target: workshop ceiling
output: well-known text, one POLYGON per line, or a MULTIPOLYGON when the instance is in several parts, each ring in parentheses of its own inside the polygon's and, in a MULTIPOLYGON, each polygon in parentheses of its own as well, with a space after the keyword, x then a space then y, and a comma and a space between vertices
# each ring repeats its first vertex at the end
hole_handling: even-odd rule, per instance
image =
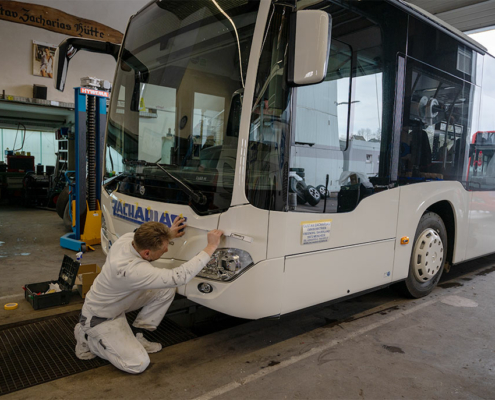
POLYGON ((407 2, 417 6, 427 11, 463 32, 492 27, 495 27, 495 0, 410 0, 407 2))

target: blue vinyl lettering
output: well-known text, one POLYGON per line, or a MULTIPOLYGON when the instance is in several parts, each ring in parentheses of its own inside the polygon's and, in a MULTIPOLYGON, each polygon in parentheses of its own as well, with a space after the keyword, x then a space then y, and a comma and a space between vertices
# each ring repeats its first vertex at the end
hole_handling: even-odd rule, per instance
MULTIPOLYGON (((118 200, 112 198, 112 206, 113 216, 121 219, 141 225, 145 222, 152 221, 159 222, 171 228, 173 222, 178 216, 178 215, 166 213, 162 213, 158 211, 131 204, 123 204, 118 200)), ((185 218, 186 222, 187 218, 185 218)))
POLYGON ((137 220, 143 221, 141 223, 147 222, 144 220, 144 216, 142 207, 137 207, 135 217, 136 221, 137 220))

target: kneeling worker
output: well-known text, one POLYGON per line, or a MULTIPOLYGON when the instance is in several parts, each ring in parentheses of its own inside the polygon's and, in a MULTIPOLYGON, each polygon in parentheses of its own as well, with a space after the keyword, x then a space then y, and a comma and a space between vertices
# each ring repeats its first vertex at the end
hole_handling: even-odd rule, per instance
POLYGON ((150 360, 148 354, 160 351, 162 347, 160 343, 152 343, 144 338, 142 330, 154 331, 160 323, 173 300, 177 287, 186 284, 201 271, 219 245, 223 231, 213 230, 207 233, 208 244, 203 251, 189 261, 178 267, 170 270, 153 267, 150 262, 157 260, 168 250, 169 241, 184 234, 184 220, 177 218, 171 228, 157 222, 148 222, 141 225, 135 232, 123 235, 115 242, 108 253, 106 262, 86 296, 79 322, 75 328, 76 354, 79 359, 87 360, 98 356, 111 362, 116 367, 128 373, 141 373, 148 367, 150 360), (143 307, 137 316, 131 329, 124 314, 143 307), (135 337, 132 329, 136 331, 135 337))

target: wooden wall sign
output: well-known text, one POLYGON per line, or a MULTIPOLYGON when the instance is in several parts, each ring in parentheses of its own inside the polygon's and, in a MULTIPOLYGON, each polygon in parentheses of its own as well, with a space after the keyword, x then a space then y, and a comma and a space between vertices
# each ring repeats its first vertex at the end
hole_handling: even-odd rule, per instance
POLYGON ((46 6, 9 0, 0 0, 0 19, 33 26, 64 34, 70 36, 75 36, 110 42, 118 44, 122 43, 123 35, 121 32, 97 22, 75 16, 61 11, 57 9, 46 6))

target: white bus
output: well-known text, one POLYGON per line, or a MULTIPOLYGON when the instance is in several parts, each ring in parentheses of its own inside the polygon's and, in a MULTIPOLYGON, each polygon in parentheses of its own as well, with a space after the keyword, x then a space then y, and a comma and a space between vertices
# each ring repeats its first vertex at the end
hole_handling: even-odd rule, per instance
POLYGON ((431 293, 443 273, 458 263, 495 252, 495 145, 492 132, 495 128, 495 59, 479 44, 425 12, 402 1, 220 0, 170 1, 154 0, 130 19, 122 46, 70 39, 59 48, 59 88, 69 61, 79 49, 111 53, 118 59, 106 132, 106 166, 101 198, 102 215, 102 246, 105 253, 120 236, 151 220, 170 225, 176 215, 184 215, 189 226, 184 237, 175 240, 155 267, 174 268, 198 253, 206 244, 205 232, 218 227, 227 235, 207 266, 178 293, 199 304, 233 316, 252 319, 281 315, 330 300, 346 298, 397 283, 413 299, 431 293))

